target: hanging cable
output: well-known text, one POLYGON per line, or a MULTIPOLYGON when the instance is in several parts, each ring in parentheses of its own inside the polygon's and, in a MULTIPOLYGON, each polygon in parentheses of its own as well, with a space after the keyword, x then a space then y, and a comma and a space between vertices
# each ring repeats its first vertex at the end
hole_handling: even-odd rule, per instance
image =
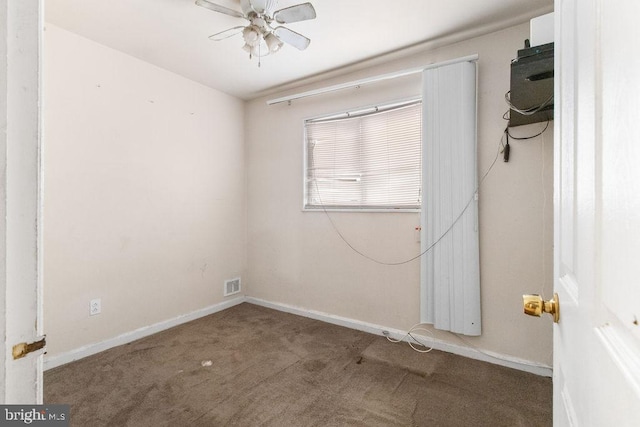
POLYGON ((546 124, 543 130, 536 134, 531 136, 523 137, 516 137, 510 134, 508 125, 505 129, 505 134, 510 138, 516 140, 529 140, 537 137, 542 135, 548 128, 551 120, 547 120, 546 124))
POLYGON ((393 343, 397 343, 402 342, 409 338, 414 341, 407 340, 407 342, 412 349, 417 352, 422 353, 427 353, 434 349, 430 346, 416 338, 413 334, 417 331, 427 332, 433 340, 433 335, 432 331, 422 326, 421 322, 420 324, 413 325, 406 334, 402 338, 398 339, 391 338, 389 335, 385 334, 387 340, 393 343), (418 348, 414 345, 414 343, 426 348, 423 349, 418 348))
MULTIPOLYGON (((510 157, 510 152, 511 148, 509 144, 509 139, 518 140, 530 140, 538 137, 545 133, 549 126, 551 120, 547 120, 545 127, 541 131, 534 135, 523 137, 518 137, 511 135, 508 124, 505 128, 502 139, 507 140, 502 146, 502 150, 503 154, 504 162, 508 162, 510 157)), ((510 110, 508 110, 503 114, 503 119, 509 121, 509 114, 510 110)))
POLYGON ((518 108, 517 106, 513 105, 510 99, 510 91, 505 92, 505 102, 509 105, 510 109, 519 113, 520 114, 528 116, 533 115, 539 112, 545 108, 554 101, 554 95, 552 94, 542 103, 537 106, 535 106, 525 109, 518 108))
MULTIPOLYGON (((323 211, 329 220, 332 227, 346 245, 359 255, 377 264, 389 266, 397 266, 407 264, 415 260, 420 258, 427 253, 445 237, 449 233, 462 217, 468 208, 476 198, 478 192, 480 187, 489 173, 491 172, 498 158, 501 151, 502 140, 501 139, 496 155, 487 171, 484 174, 479 181, 468 201, 460 213, 454 220, 450 226, 432 243, 423 251, 417 255, 409 259, 397 262, 387 262, 376 259, 362 252, 353 246, 344 236, 337 227, 322 201, 318 186, 316 180, 314 183, 320 204, 323 211)), ((313 162, 313 156, 310 161, 313 162)), ((310 164, 313 168, 313 163, 310 164)))

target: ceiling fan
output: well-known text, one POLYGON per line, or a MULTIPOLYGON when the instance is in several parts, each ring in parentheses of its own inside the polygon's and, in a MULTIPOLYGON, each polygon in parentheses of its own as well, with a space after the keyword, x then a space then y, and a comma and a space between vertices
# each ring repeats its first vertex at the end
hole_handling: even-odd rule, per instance
POLYGON ((195 0, 196 5, 231 16, 245 19, 249 21, 248 25, 238 26, 213 34, 209 38, 215 41, 220 41, 241 33, 245 42, 244 49, 252 56, 261 57, 278 51, 286 43, 300 50, 306 49, 310 43, 310 39, 279 24, 288 24, 313 19, 317 16, 315 10, 310 2, 275 10, 277 0, 240 0, 242 12, 204 0, 195 0))

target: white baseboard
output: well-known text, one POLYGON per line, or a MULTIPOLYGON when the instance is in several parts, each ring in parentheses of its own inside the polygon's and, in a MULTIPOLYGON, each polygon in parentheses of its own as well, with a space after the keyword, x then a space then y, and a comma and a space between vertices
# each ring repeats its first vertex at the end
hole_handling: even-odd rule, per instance
MULTIPOLYGON (((423 341, 435 349, 474 359, 507 367, 547 377, 552 377, 552 367, 506 355, 455 344, 433 338, 420 336, 423 341)), ((289 305, 280 303, 276 303, 252 297, 246 297, 245 302, 297 315, 377 335, 384 335, 383 331, 387 332, 390 337, 396 339, 406 339, 407 332, 370 323, 289 305)))
POLYGON ((90 356, 114 347, 129 343, 139 339, 199 318, 222 311, 246 301, 244 295, 205 308, 170 319, 137 329, 97 343, 87 345, 68 352, 53 356, 49 356, 45 355, 43 369, 48 370, 82 358, 90 356))
MULTIPOLYGON (((98 343, 90 344, 68 352, 53 356, 45 356, 43 370, 51 369, 136 340, 170 328, 226 309, 245 302, 353 329, 381 336, 385 330, 392 339, 406 339, 406 331, 386 327, 379 325, 285 304, 272 302, 252 297, 241 296, 221 303, 135 330, 98 343)), ((445 341, 427 337, 420 337, 427 343, 435 349, 474 359, 483 361, 547 377, 552 377, 552 367, 509 356, 465 346, 453 344, 445 341)))

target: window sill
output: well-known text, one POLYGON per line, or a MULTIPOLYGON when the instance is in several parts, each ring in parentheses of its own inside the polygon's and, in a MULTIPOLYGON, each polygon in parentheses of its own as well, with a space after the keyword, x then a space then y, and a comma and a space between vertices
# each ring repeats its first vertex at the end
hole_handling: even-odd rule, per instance
POLYGON ((347 212, 354 213, 354 212, 361 213, 420 213, 422 210, 417 208, 413 209, 405 209, 383 208, 374 208, 370 209, 366 208, 324 208, 313 208, 303 207, 302 210, 304 212, 317 212, 321 213, 328 212, 347 212))

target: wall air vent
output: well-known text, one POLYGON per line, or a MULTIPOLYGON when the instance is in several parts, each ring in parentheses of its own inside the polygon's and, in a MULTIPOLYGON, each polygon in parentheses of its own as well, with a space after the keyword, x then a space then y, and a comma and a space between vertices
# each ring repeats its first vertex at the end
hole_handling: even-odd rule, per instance
POLYGON ((229 296, 235 294, 240 293, 241 289, 241 280, 238 276, 238 278, 230 279, 231 280, 226 280, 224 284, 224 296, 229 296))

